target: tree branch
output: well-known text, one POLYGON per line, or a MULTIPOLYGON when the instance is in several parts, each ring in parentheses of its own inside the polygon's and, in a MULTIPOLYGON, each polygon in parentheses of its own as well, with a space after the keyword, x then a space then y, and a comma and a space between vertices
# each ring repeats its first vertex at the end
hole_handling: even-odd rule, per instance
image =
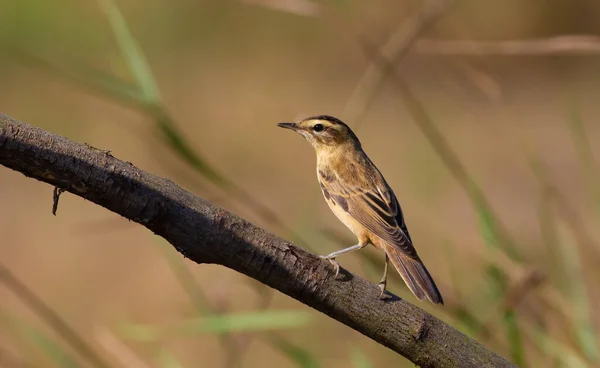
POLYGON ((372 284, 343 270, 344 280, 335 280, 329 263, 254 225, 189 193, 168 180, 144 172, 130 163, 118 160, 108 152, 77 143, 0 114, 0 164, 79 196, 140 224, 167 240, 184 256, 198 263, 216 263, 240 272, 284 293, 301 302, 332 317, 402 355, 421 367, 515 367, 513 365, 475 341, 417 307, 394 296, 386 301, 378 300, 379 289, 372 284))

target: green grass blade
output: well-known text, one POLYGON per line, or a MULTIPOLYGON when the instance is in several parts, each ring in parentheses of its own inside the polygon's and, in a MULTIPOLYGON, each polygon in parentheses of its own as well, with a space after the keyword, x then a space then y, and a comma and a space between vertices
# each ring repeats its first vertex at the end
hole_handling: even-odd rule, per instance
POLYGON ((150 114, 154 120, 155 126, 162 135, 167 145, 196 171, 240 202, 267 223, 277 226, 286 232, 292 240, 301 245, 306 244, 292 229, 286 226, 276 213, 256 199, 241 186, 236 185, 208 163, 203 157, 194 150, 178 129, 161 103, 160 93, 148 63, 139 45, 131 33, 121 12, 112 0, 98 0, 101 8, 105 13, 119 44, 121 51, 124 56, 137 84, 139 92, 133 91, 127 83, 118 81, 114 78, 92 80, 75 75, 71 71, 65 72, 59 68, 54 69, 60 70, 62 74, 85 84, 114 98, 120 102, 126 102, 143 111, 150 114))
POLYGON ((196 309, 201 314, 213 314, 214 311, 202 289, 192 274, 184 263, 184 258, 177 252, 173 248, 167 241, 162 238, 152 237, 158 245, 172 272, 175 276, 182 289, 186 292, 190 300, 196 309))
POLYGON ((485 244, 493 248, 499 248, 498 234, 497 229, 493 216, 486 207, 477 204, 476 209, 480 234, 485 244))
POLYGON ((519 326, 518 319, 518 315, 516 310, 506 310, 503 317, 503 323, 507 331, 508 342, 513 363, 520 367, 526 366, 525 361, 525 349, 521 331, 519 326))
POLYGON ((307 350, 284 339, 271 334, 268 338, 268 340, 273 347, 274 348, 284 355, 298 367, 301 368, 320 368, 319 362, 317 358, 307 350))
POLYGON ((590 201, 597 216, 600 216, 600 179, 598 170, 598 166, 593 155, 590 143, 587 136, 583 120, 578 108, 574 105, 570 108, 569 121, 569 125, 573 142, 578 154, 581 166, 587 182, 587 188, 590 201))
POLYGON ((311 317, 310 313, 302 311, 278 311, 273 310, 267 311, 233 314, 218 316, 213 316, 193 321, 178 328, 182 331, 218 334, 232 332, 241 332, 260 331, 278 329, 283 329, 301 327, 309 323, 311 317))
POLYGON ((122 14, 116 4, 111 0, 98 0, 99 4, 106 15, 117 40, 122 53, 125 57, 129 67, 147 103, 158 105, 161 99, 159 91, 148 63, 141 49, 136 40, 133 36, 122 14))
MULTIPOLYGON (((181 286, 186 292, 199 315, 218 315, 221 311, 216 310, 211 304, 209 299, 204 293, 201 287, 184 263, 183 257, 172 248, 164 239, 153 237, 153 239, 157 239, 160 247, 173 273, 181 286)), ((236 366, 235 360, 241 359, 242 351, 242 347, 233 340, 228 332, 224 332, 219 335, 219 341, 224 350, 227 360, 232 363, 225 366, 236 366)), ((152 331, 142 330, 140 340, 152 340, 161 336, 152 331)))
POLYGON ((569 347, 564 345, 542 330, 538 327, 533 326, 532 328, 525 328, 524 331, 535 345, 545 354, 547 358, 558 360, 566 367, 571 368, 589 368, 592 366, 586 362, 586 360, 575 351, 569 347))
POLYGON ((72 355, 56 341, 52 339, 35 327, 25 321, 9 315, 5 314, 3 319, 26 341, 32 346, 36 348, 40 351, 52 362, 58 367, 65 368, 77 368, 82 367, 72 355))
POLYGON ((487 277, 488 281, 488 292, 490 296, 490 301, 497 302, 501 301, 504 297, 508 289, 508 277, 504 271, 498 265, 489 263, 485 268, 485 273, 487 277))
POLYGON ((484 330, 484 326, 479 320, 468 308, 468 303, 462 294, 460 286, 459 275, 460 273, 457 266, 461 262, 456 262, 455 257, 456 259, 455 246, 449 241, 445 241, 444 246, 445 256, 448 261, 450 275, 449 282, 456 294, 456 299, 461 302, 454 305, 453 304, 449 314, 461 323, 457 327, 463 332, 471 336, 475 336, 484 330))
POLYGON ((172 121, 161 106, 161 100, 159 91, 153 75, 143 52, 137 41, 130 31, 126 21, 119 9, 113 0, 98 0, 108 19, 123 54, 142 94, 146 103, 153 106, 153 113, 156 125, 166 138, 168 144, 187 162, 210 180, 222 187, 229 187, 232 185, 228 181, 202 159, 191 147, 175 127, 172 121))
MULTIPOLYGON (((484 192, 476 182, 444 136, 435 124, 429 112, 421 102, 411 91, 407 84, 398 76, 392 73, 394 84, 401 95, 410 114, 415 122, 443 163, 466 191, 472 204, 475 208, 481 221, 482 219, 497 242, 488 244, 497 246, 515 261, 522 261, 522 257, 515 243, 493 209, 484 192)), ((380 60, 386 63, 386 67, 391 67, 388 60, 380 60)))
POLYGON ((228 180, 215 169, 202 157, 195 151, 181 133, 177 129, 173 121, 160 107, 154 114, 155 125, 163 136, 167 145, 175 152, 196 171, 202 175, 207 179, 226 191, 231 191, 234 187, 233 183, 228 180))
POLYGON ((568 297, 572 302, 574 309, 573 321, 579 345, 587 358, 594 363, 600 361, 600 353, 598 349, 599 343, 598 335, 594 329, 594 323, 592 311, 590 309, 590 302, 583 270, 583 266, 580 259, 579 254, 580 245, 576 242, 574 236, 564 223, 559 221, 559 235, 562 240, 562 254, 566 271, 568 286, 566 290, 568 297))
POLYGON ((463 306, 458 306, 453 309, 451 313, 452 313, 453 317, 457 319, 463 326, 457 326, 460 330, 470 336, 474 336, 482 332, 485 328, 484 324, 472 313, 467 309, 463 306))
POLYGON ((558 237, 557 230, 557 222, 552 210, 550 203, 551 199, 548 193, 541 196, 538 212, 538 219, 542 241, 547 250, 547 269, 550 271, 546 274, 551 280, 552 284, 557 285, 559 291, 564 292, 568 286, 566 284, 567 277, 563 262, 561 247, 558 237))
POLYGON ((522 257, 515 247, 513 241, 506 236, 505 231, 501 230, 502 227, 498 218, 485 198, 483 192, 475 182, 470 180, 466 188, 477 215, 479 231, 481 236, 488 247, 500 250, 507 254, 512 260, 522 261, 522 257))
POLYGON ((572 223, 567 224, 565 220, 559 219, 547 204, 550 200, 559 201, 558 194, 551 184, 546 182, 543 166, 539 159, 530 159, 532 169, 546 194, 542 198, 543 203, 540 212, 540 223, 544 239, 548 245, 552 260, 553 274, 558 274, 555 281, 562 293, 567 295, 567 299, 571 301, 575 312, 571 316, 578 342, 587 359, 596 362, 600 359, 598 348, 599 338, 593 327, 593 319, 583 268, 579 255, 579 251, 585 244, 578 244, 576 233, 572 223))
POLYGON ((63 318, 40 298, 14 275, 10 270, 0 263, 0 283, 4 284, 14 294, 37 316, 43 321, 70 346, 73 350, 78 352, 80 356, 84 358, 95 367, 100 368, 106 368, 110 366, 101 355, 78 334, 75 330, 71 328, 63 318))
POLYGON ((303 311, 272 311, 267 311, 240 313, 221 315, 213 315, 187 321, 178 325, 167 327, 166 328, 144 325, 134 325, 124 326, 120 328, 122 335, 127 338, 139 341, 157 341, 167 336, 171 337, 185 335, 210 334, 218 335, 230 333, 253 332, 272 330, 295 328, 304 326, 310 322, 311 314, 303 311))
POLYGON ((125 339, 140 342, 155 342, 163 340, 166 336, 162 329, 158 327, 150 325, 124 325, 117 328, 118 335, 125 339))
POLYGON ((163 368, 184 368, 184 366, 169 350, 163 349, 159 351, 158 360, 158 366, 162 367, 163 368))
POLYGON ((58 63, 30 51, 16 49, 15 54, 22 62, 32 66, 41 68, 55 74, 59 74, 71 82, 81 85, 95 93, 105 95, 115 100, 131 105, 135 107, 146 104, 145 98, 140 92, 138 87, 113 76, 96 69, 77 63, 70 63, 66 66, 63 66, 58 63))
MULTIPOLYGON (((515 310, 509 309, 503 312, 502 322, 506 330, 511 356, 514 363, 518 366, 523 366, 525 362, 525 351, 518 323, 517 314, 515 310)), ((497 224, 493 215, 486 206, 480 202, 476 204, 480 233, 485 242, 488 246, 488 251, 495 249, 502 249, 501 244, 500 235, 497 224)), ((505 271, 496 264, 489 264, 486 268, 486 272, 489 278, 490 291, 494 301, 502 301, 505 297, 509 288, 509 279, 505 271)), ((505 251, 509 252, 511 248, 504 247, 505 251)), ((514 258, 519 255, 513 254, 514 258)))
MULTIPOLYGON (((518 316, 516 310, 510 308, 503 311, 501 320, 506 332, 511 356, 514 363, 518 366, 525 366, 525 349, 523 340, 518 322, 518 316)), ((489 282, 489 287, 490 299, 495 302, 502 304, 509 290, 509 278, 505 271, 495 264, 489 264, 485 267, 489 282)))
POLYGON ((351 351, 351 355, 350 355, 353 367, 356 368, 372 368, 373 366, 365 354, 360 350, 356 348, 351 351))
POLYGON ((105 72, 89 67, 82 65, 75 65, 70 68, 75 71, 75 75, 81 76, 81 83, 89 86, 108 94, 111 98, 124 101, 129 104, 135 105, 139 105, 146 102, 145 96, 140 91, 137 86, 127 82, 105 72))

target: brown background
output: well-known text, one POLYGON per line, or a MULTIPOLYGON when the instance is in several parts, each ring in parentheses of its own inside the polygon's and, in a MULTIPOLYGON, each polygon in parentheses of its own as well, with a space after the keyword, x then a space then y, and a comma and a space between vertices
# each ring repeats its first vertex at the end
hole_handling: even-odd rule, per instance
MULTIPOLYGON (((510 358, 509 342, 483 269, 492 258, 517 285, 523 273, 536 269, 549 277, 541 287, 525 295, 518 310, 529 366, 549 366, 546 355, 527 332, 531 322, 541 320, 547 327, 545 335, 583 357, 576 335, 578 319, 598 323, 598 215, 586 179, 595 172, 583 168, 571 127, 574 114, 581 117, 594 154, 598 155, 600 71, 597 55, 459 57, 412 53, 397 65, 471 175, 477 180, 519 246, 525 260, 519 265, 501 254, 489 253, 479 230, 478 216, 466 193, 436 155, 391 84, 387 82, 356 130, 364 147, 394 189, 404 209, 417 248, 450 304, 449 310, 418 304, 455 326, 462 326, 452 307, 461 304, 492 326, 491 337, 482 337, 483 342, 510 358), (589 300, 589 315, 569 294, 574 277, 557 273, 542 237, 538 215, 544 199, 530 164, 532 159, 544 163, 547 181, 556 187, 592 240, 583 245, 567 239, 561 243, 565 252, 578 255, 589 300), (544 300, 548 292, 568 311, 567 318, 544 300)), ((332 228, 352 239, 327 208, 315 180, 313 151, 301 138, 274 126, 279 122, 322 113, 344 118, 344 106, 369 62, 356 42, 356 32, 380 46, 406 17, 422 7, 421 1, 330 1, 338 15, 303 16, 247 2, 227 1, 145 1, 123 0, 117 2, 149 61, 165 105, 189 142, 216 168, 278 214, 283 221, 323 254, 343 246, 320 234, 319 229, 332 228)), ((51 216, 52 188, 0 167, 0 260, 112 361, 126 355, 123 347, 109 348, 106 331, 128 323, 169 325, 197 315, 161 250, 162 241, 144 229, 67 193, 62 197, 57 217, 51 216)), ((259 218, 197 174, 163 144, 149 117, 46 69, 32 64, 11 50, 26 50, 69 69, 72 64, 90 66, 132 81, 107 20, 94 1, 58 1, 10 0, 0 3, 0 111, 18 119, 102 149, 157 175, 165 176, 205 198, 285 237, 285 232, 259 218)), ((600 6, 595 1, 490 1, 462 0, 425 34, 425 38, 494 40, 521 39, 600 31, 600 6)), ((409 367, 410 363, 334 321, 314 312, 311 324, 279 334, 309 351, 326 367, 347 367, 353 349, 361 349, 375 367, 391 364, 409 367)), ((223 267, 186 263, 209 299, 224 313, 255 310, 261 299, 253 282, 223 267)), ((148 343, 126 342, 148 366, 159 366, 155 357, 158 350, 169 349, 184 366, 223 366, 225 354, 216 336, 200 335, 148 343)), ((258 335, 242 358, 243 367, 295 366, 258 335)), ((7 289, 0 287, 0 312, 29 321, 45 331, 44 323, 7 289)), ((25 349, 9 328, 0 330, 2 348, 42 366, 52 366, 35 348, 25 349)), ((343 266, 376 282, 380 271, 366 270, 357 255, 341 259, 343 266)), ((276 294, 270 309, 308 310, 288 297, 276 294)), ((390 290, 416 303, 397 277, 390 290)))

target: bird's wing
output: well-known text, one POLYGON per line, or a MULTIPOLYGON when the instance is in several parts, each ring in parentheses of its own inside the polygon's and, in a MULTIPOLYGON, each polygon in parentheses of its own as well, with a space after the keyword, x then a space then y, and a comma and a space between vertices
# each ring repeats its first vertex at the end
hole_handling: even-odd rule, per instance
POLYGON ((321 178, 322 188, 326 196, 330 197, 335 203, 371 232, 413 259, 419 259, 407 230, 401 209, 395 195, 378 171, 374 182, 379 184, 367 185, 361 185, 341 178, 336 175, 329 175, 325 178, 321 178))

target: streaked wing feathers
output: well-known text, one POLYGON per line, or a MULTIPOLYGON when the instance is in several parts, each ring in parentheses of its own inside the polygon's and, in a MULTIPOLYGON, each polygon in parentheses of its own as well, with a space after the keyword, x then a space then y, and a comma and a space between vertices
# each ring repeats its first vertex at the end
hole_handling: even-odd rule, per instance
POLYGON ((324 180, 320 180, 322 188, 336 203, 370 231, 382 239, 388 242, 411 258, 419 259, 407 230, 399 204, 393 192, 381 178, 381 185, 370 188, 364 188, 349 185, 347 182, 343 183, 334 175, 324 180))

